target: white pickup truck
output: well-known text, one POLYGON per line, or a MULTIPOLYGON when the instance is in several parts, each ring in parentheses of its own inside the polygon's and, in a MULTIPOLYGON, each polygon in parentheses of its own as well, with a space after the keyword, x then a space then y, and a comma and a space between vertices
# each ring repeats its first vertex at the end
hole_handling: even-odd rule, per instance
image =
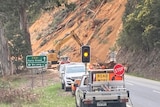
POLYGON ((129 96, 129 91, 127 91, 124 84, 123 77, 116 77, 113 72, 113 69, 96 69, 98 70, 94 70, 88 71, 89 74, 82 77, 80 85, 77 88, 75 93, 76 105, 78 107, 126 107, 126 102, 128 102, 129 96))

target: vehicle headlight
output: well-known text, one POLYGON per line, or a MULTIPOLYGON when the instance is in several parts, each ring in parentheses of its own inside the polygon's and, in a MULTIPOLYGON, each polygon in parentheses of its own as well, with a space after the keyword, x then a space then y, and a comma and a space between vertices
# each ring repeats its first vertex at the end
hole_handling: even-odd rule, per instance
POLYGON ((66 77, 67 81, 72 81, 73 82, 75 80, 70 77, 66 77))

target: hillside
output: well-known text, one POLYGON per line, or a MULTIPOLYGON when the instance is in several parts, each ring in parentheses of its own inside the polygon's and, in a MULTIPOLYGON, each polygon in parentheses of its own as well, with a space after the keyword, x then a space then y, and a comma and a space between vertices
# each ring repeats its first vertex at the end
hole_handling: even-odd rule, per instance
MULTIPOLYGON (((88 9, 88 8, 90 1, 81 2, 78 0, 72 0, 72 2, 75 2, 77 7, 76 7, 75 11, 73 11, 58 25, 58 29, 56 31, 52 32, 51 32, 49 27, 50 27, 52 23, 55 19, 57 12, 59 12, 65 8, 63 6, 52 11, 43 13, 41 17, 31 26, 29 30, 31 35, 31 39, 33 54, 36 55, 44 51, 50 50, 55 48, 55 41, 60 39, 64 37, 65 35, 66 34, 73 30, 78 35, 81 40, 85 45, 90 39, 91 41, 90 45, 91 47, 91 55, 92 53, 91 61, 94 62, 98 60, 102 62, 106 60, 108 54, 110 49, 114 47, 115 47, 116 40, 120 31, 122 27, 122 16, 125 9, 125 5, 127 0, 109 0, 108 2, 99 4, 95 9, 88 9), (48 41, 46 44, 41 47, 40 48, 40 44, 45 40, 43 39, 47 39, 48 41), (36 39, 40 34, 44 34, 44 33, 47 35, 38 40, 36 39)), ((72 61, 80 61, 80 46, 72 39, 70 39, 63 45, 61 49, 68 48, 64 53, 70 57, 72 61)))

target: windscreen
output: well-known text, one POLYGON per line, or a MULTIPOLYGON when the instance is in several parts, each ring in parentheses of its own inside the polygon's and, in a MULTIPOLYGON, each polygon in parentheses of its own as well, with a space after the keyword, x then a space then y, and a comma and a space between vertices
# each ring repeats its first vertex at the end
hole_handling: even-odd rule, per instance
POLYGON ((66 57, 61 57, 62 62, 63 61, 66 61, 70 58, 66 57))
POLYGON ((85 66, 81 65, 77 66, 68 66, 66 70, 66 73, 74 73, 85 72, 85 66))

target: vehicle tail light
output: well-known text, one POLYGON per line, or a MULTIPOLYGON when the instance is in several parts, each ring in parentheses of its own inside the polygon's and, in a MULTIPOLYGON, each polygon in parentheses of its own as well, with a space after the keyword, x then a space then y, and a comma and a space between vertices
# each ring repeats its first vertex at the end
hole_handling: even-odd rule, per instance
POLYGON ((85 101, 84 99, 84 104, 92 104, 94 102, 91 100, 86 99, 85 101))
POLYGON ((64 64, 64 62, 61 62, 61 64, 64 64))
POLYGON ((120 102, 128 102, 128 99, 120 99, 120 102))

